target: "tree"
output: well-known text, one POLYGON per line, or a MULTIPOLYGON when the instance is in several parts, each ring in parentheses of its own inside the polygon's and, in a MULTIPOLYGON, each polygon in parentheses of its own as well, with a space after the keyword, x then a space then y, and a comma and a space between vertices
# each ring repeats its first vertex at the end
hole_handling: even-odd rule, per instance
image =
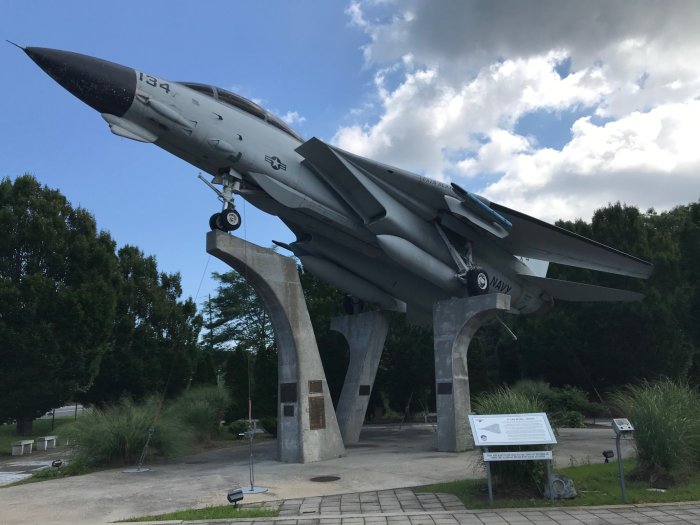
POLYGON ((182 292, 179 274, 158 273, 155 257, 146 257, 137 247, 125 246, 118 251, 118 262, 120 278, 117 296, 116 318, 109 348, 103 358, 99 373, 84 400, 101 405, 112 404, 124 396, 140 400, 153 393, 158 393, 170 397, 177 395, 190 383, 199 358, 198 337, 202 322, 191 299, 179 301, 182 292))
POLYGON ((432 329, 420 326, 414 326, 407 323, 404 315, 394 313, 391 317, 389 330, 377 375, 377 384, 388 399, 390 408, 398 412, 403 413, 410 398, 411 405, 423 409, 433 405, 435 397, 434 393, 435 377, 432 329))
POLYGON ((212 352, 205 350, 199 350, 195 368, 191 383, 193 385, 217 385, 217 373, 212 352))
POLYGON ((343 335, 330 329, 330 322, 333 317, 347 314, 343 309, 343 301, 345 294, 336 288, 320 280, 300 267, 299 274, 310 318, 314 331, 326 379, 333 403, 337 405, 344 381, 349 361, 349 349, 347 341, 343 335))
POLYGON ((249 372, 251 353, 240 348, 228 353, 228 358, 225 365, 224 381, 231 395, 232 407, 233 412, 229 418, 233 420, 247 417, 247 410, 249 395, 249 372))
POLYGON ((97 374, 101 357, 107 348, 114 320, 115 308, 115 288, 119 280, 113 242, 107 233, 97 232, 94 218, 86 210, 72 207, 59 192, 41 186, 35 178, 25 175, 12 182, 7 177, 0 184, 0 354, 0 421, 17 420, 18 434, 31 433, 32 420, 53 408, 69 401, 79 392, 88 388, 97 374))
POLYGON ((222 274, 216 272, 211 275, 219 282, 215 296, 204 303, 204 308, 209 317, 206 327, 209 331, 206 338, 206 342, 212 349, 227 350, 239 348, 255 351, 274 343, 274 336, 269 316, 266 311, 263 303, 253 288, 242 275, 232 270, 222 274))
POLYGON ((692 303, 698 300, 698 258, 700 254, 700 206, 696 204, 678 207, 658 215, 653 209, 641 214, 636 208, 618 203, 596 211, 590 224, 581 221, 557 224, 575 232, 648 260, 654 264, 654 272, 648 282, 614 275, 551 264, 548 277, 637 290, 647 295, 643 301, 634 303, 574 303, 558 302, 553 310, 542 315, 516 317, 511 322, 519 341, 499 340, 498 349, 501 360, 501 378, 512 381, 522 378, 543 379, 558 387, 569 383, 591 391, 595 388, 601 392, 629 382, 666 377, 682 381, 692 380, 700 346, 692 303))
POLYGON ((253 373, 253 382, 254 388, 252 398, 252 409, 257 417, 270 416, 277 416, 277 399, 278 381, 277 358, 277 352, 274 346, 263 347, 258 349, 255 358, 253 373))

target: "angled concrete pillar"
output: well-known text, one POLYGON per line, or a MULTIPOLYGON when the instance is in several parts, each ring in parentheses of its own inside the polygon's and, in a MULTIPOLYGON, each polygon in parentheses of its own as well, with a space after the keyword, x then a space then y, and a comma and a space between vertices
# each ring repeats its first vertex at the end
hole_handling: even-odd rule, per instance
POLYGON ((212 231, 207 234, 207 252, 223 261, 240 273, 253 287, 264 303, 271 320, 278 348, 278 461, 304 463, 324 460, 342 456, 345 452, 307 309, 294 260, 267 249, 220 231, 212 231))
POLYGON ((376 311, 359 314, 336 317, 331 320, 331 329, 344 335, 349 345, 350 359, 348 368, 336 412, 339 428, 345 445, 358 443, 371 392, 387 334, 389 325, 386 313, 376 311))
POLYGON ((472 337, 485 322, 491 319, 500 311, 507 311, 510 307, 510 296, 503 294, 490 294, 465 298, 458 298, 437 302, 433 308, 435 372, 436 379, 437 437, 437 450, 455 452, 473 448, 467 417, 471 410, 467 361, 467 351, 472 337))

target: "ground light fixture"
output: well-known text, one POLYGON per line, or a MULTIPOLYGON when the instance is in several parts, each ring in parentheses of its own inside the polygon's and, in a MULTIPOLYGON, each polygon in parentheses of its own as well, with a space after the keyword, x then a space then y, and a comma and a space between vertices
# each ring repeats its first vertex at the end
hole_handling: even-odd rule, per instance
POLYGON ((238 502, 242 500, 244 496, 241 487, 236 487, 230 490, 229 490, 227 494, 227 498, 228 502, 234 504, 235 507, 237 507, 238 502))
POLYGON ((605 459, 604 463, 609 463, 609 459, 613 458, 614 456, 614 452, 611 450, 606 450, 602 452, 602 454, 605 459))

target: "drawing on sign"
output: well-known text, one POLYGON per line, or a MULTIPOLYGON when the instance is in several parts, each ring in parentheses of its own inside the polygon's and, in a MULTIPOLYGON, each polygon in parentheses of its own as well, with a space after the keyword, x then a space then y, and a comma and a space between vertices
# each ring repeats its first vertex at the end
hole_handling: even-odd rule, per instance
POLYGON ((500 424, 496 423, 494 424, 493 424, 483 428, 483 430, 494 433, 500 434, 501 433, 501 429, 500 424))

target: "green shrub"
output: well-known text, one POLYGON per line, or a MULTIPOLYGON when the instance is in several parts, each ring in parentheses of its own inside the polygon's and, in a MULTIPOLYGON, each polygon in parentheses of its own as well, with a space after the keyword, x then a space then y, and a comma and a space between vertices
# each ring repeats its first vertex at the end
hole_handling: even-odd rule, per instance
POLYGON ((130 400, 124 399, 116 405, 102 410, 94 409, 86 412, 63 432, 70 440, 74 448, 71 463, 87 466, 98 466, 119 463, 125 464, 136 462, 140 456, 148 436, 150 427, 155 428, 149 444, 149 452, 164 456, 171 456, 184 452, 190 444, 191 434, 177 421, 166 417, 158 418, 159 400, 154 396, 141 405, 136 405, 130 400))
POLYGON ((583 428, 585 425, 585 419, 584 415, 577 411, 564 411, 566 412, 557 413, 553 424, 560 429, 561 427, 568 428, 583 428))
POLYGON ((277 437, 277 418, 272 416, 265 416, 260 419, 260 423, 263 429, 266 432, 274 437, 277 437))
POLYGON ((511 391, 522 395, 530 399, 538 399, 545 402, 553 396, 551 385, 545 381, 525 379, 526 380, 520 380, 511 387, 511 391))
POLYGON ((188 389, 168 406, 166 413, 169 418, 178 419, 193 432, 198 439, 210 439, 219 432, 221 422, 230 403, 230 396, 225 388, 217 386, 201 386, 188 389))
POLYGON ((492 392, 481 395, 476 398, 473 404, 474 411, 478 414, 493 414, 524 413, 543 412, 544 408, 540 399, 536 397, 531 397, 507 387, 502 387, 492 392))
POLYGON ((229 423, 228 427, 228 431, 237 437, 242 433, 248 432, 248 424, 247 420, 241 419, 229 423))
MULTIPOLYGON (((543 405, 537 397, 530 397, 520 392, 514 391, 507 387, 502 387, 493 392, 481 395, 476 398, 473 404, 474 411, 478 414, 502 414, 543 412, 543 405)), ((530 486, 534 483, 538 488, 542 486, 546 476, 544 463, 540 461, 504 461, 491 463, 491 471, 495 482, 503 485, 522 486, 530 486)), ((505 446, 498 448, 498 451, 523 451, 540 449, 540 446, 505 446)))
POLYGON ((548 409, 556 413, 577 412, 583 415, 593 416, 599 411, 598 406, 590 402, 585 392, 579 388, 574 386, 567 385, 561 388, 552 389, 554 394, 551 399, 546 400, 548 405, 548 409))
POLYGON ((544 410, 548 415, 551 423, 555 428, 561 427, 578 428, 584 426, 585 416, 596 416, 601 412, 602 406, 589 401, 585 392, 578 387, 567 385, 561 388, 554 388, 544 381, 523 380, 513 385, 512 390, 529 398, 539 400, 544 410))
POLYGON ((631 386, 612 397, 614 401, 635 427, 634 436, 637 452, 638 465, 637 476, 650 479, 661 476, 681 474, 700 465, 700 397, 697 391, 684 384, 665 379, 654 383, 645 382, 637 386, 631 386))

